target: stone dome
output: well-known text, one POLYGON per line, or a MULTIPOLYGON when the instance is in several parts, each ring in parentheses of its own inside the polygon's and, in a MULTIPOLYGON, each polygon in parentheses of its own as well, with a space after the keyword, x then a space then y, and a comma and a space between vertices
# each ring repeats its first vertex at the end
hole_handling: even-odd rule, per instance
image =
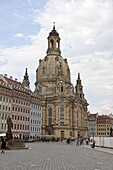
POLYGON ((42 61, 40 58, 39 63, 39 65, 36 71, 36 81, 35 85, 36 87, 36 91, 39 91, 43 94, 47 92, 48 94, 55 93, 56 93, 57 90, 59 86, 60 89, 60 86, 64 88, 61 89, 67 89, 67 87, 71 89, 71 85, 70 75, 70 71, 66 57, 65 59, 61 56, 60 45, 60 39, 59 35, 55 29, 55 26, 53 26, 53 30, 49 33, 48 40, 48 45, 47 54, 42 61), (39 90, 40 89, 42 90, 39 90))
POLYGON ((48 78, 55 79, 62 79, 68 82, 70 82, 70 71, 67 61, 67 59, 63 59, 62 56, 54 55, 50 55, 48 56, 47 56, 42 60, 39 61, 39 66, 37 71, 37 75, 38 81, 42 81, 40 80, 48 78))

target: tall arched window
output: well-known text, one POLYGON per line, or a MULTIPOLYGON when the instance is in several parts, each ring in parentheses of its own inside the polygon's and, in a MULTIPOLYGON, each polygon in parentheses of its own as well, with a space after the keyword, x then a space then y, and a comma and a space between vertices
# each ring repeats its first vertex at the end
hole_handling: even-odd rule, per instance
POLYGON ((60 109, 60 115, 61 117, 64 116, 64 108, 62 106, 60 109))
POLYGON ((64 108, 62 106, 60 109, 60 126, 63 126, 64 124, 64 108))
POLYGON ((57 40, 56 44, 56 48, 59 48, 59 41, 57 40))
POLYGON ((54 47, 54 43, 53 38, 50 42, 50 48, 53 48, 54 47))
POLYGON ((48 111, 48 125, 52 125, 52 108, 49 108, 48 111))
POLYGON ((61 85, 61 92, 63 92, 63 85, 61 85))

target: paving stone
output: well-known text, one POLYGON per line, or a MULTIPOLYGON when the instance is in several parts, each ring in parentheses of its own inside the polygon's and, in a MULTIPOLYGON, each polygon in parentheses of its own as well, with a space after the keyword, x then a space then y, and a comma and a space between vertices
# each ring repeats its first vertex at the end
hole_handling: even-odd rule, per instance
POLYGON ((67 144, 64 142, 34 142, 36 143, 30 143, 26 144, 30 148, 32 149, 14 150, 7 150, 5 154, 0 154, 0 170, 113 170, 113 155, 108 153, 103 152, 99 150, 87 148, 82 146, 76 146, 75 143, 73 145, 67 144))

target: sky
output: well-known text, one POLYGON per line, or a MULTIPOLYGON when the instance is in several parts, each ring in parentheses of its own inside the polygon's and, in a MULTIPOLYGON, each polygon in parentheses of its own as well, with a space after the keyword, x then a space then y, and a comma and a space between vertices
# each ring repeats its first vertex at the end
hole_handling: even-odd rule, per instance
POLYGON ((73 84, 75 86, 78 73, 80 73, 85 97, 89 103, 88 110, 92 113, 105 114, 109 114, 113 112, 113 0, 15 0, 0 0, 0 74, 7 74, 9 78, 12 75, 14 79, 17 78, 21 83, 25 72, 25 68, 28 68, 28 72, 30 81, 30 86, 33 91, 35 88, 36 74, 36 70, 39 64, 39 59, 43 59, 46 55, 47 45, 47 38, 49 34, 53 28, 53 22, 55 22, 55 27, 61 39, 61 54, 63 58, 67 58, 71 73, 71 81, 73 84))

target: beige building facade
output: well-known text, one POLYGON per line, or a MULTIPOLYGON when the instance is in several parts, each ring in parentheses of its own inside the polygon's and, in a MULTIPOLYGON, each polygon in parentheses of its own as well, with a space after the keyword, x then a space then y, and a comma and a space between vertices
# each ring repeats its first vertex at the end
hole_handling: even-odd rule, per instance
POLYGON ((17 79, 13 79, 13 77, 12 76, 8 77, 7 74, 3 75, 0 75, 0 134, 2 133, 6 133, 7 131, 7 118, 9 115, 12 120, 13 125, 12 129, 13 137, 16 138, 28 140, 29 139, 33 139, 37 140, 40 136, 41 135, 42 115, 42 111, 43 103, 42 105, 43 97, 38 95, 31 91, 29 86, 30 82, 29 81, 29 77, 26 69, 23 81, 22 83, 17 81, 17 79))
POLYGON ((44 58, 43 60, 39 60, 39 65, 36 71, 36 75, 35 92, 45 97, 45 107, 43 108, 42 119, 42 134, 44 135, 48 134, 51 135, 55 135, 61 138, 66 138, 70 137, 77 138, 81 136, 84 138, 88 138, 88 123, 87 125, 88 117, 88 113, 87 108, 88 104, 87 101, 84 96, 82 83, 81 82, 80 75, 78 72, 78 76, 75 87, 73 85, 71 82, 71 75, 69 66, 66 57, 65 59, 61 56, 60 43, 60 39, 59 35, 56 30, 54 24, 53 29, 49 34, 48 39, 48 45, 47 54, 44 58))
POLYGON ((113 118, 106 115, 100 115, 97 117, 96 126, 96 136, 99 137, 108 137, 112 136, 113 138, 112 128, 113 130, 113 118))

